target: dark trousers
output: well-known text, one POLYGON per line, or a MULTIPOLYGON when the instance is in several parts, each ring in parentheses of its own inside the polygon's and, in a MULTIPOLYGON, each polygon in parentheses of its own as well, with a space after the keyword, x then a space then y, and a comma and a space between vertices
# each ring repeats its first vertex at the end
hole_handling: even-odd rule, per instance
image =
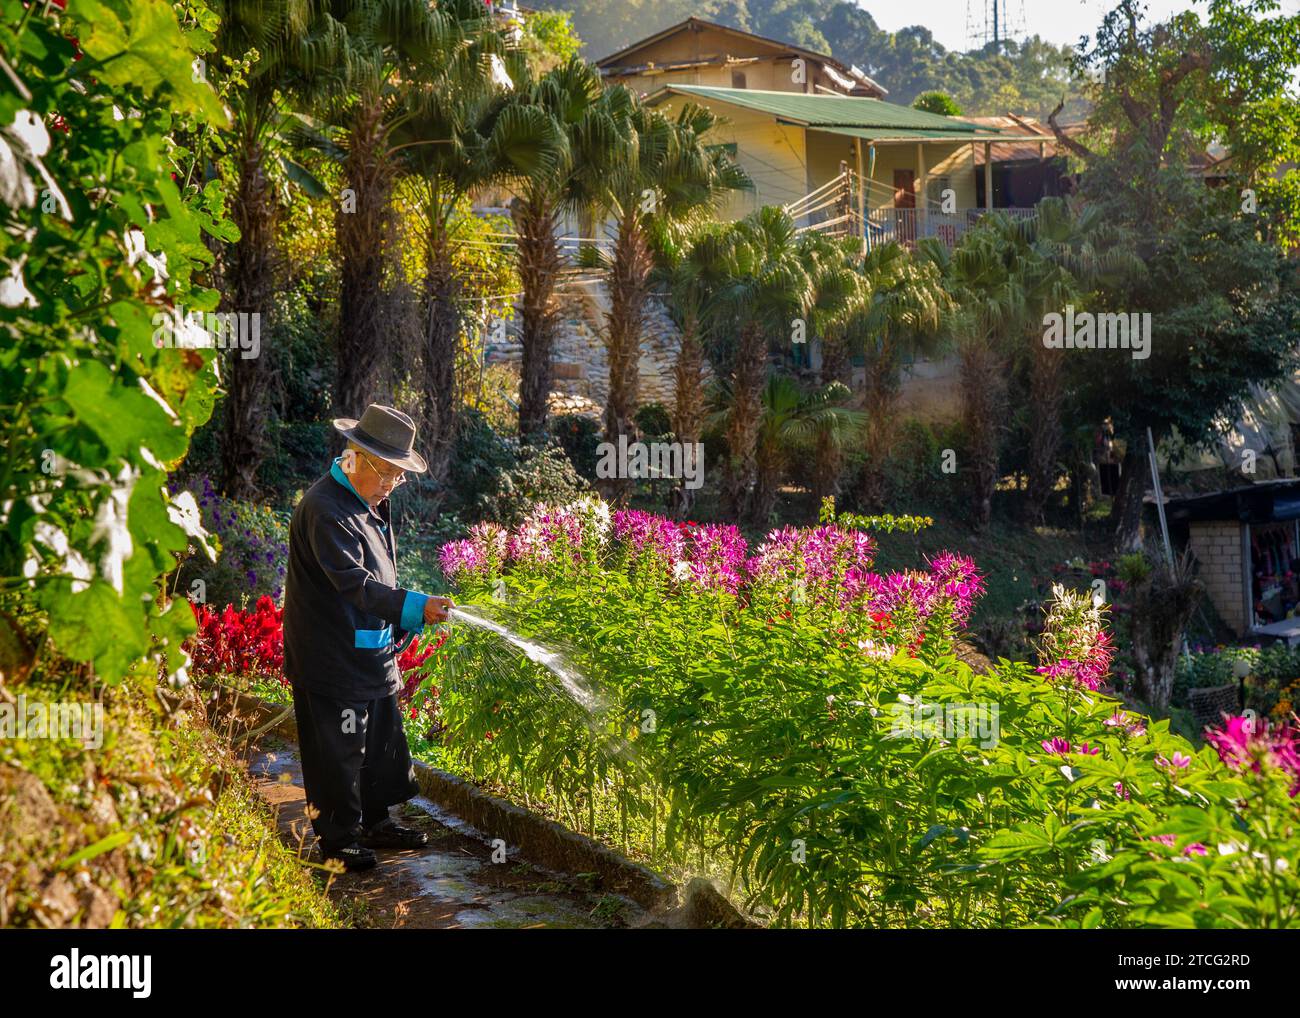
POLYGON ((293 695, 305 794, 314 829, 324 850, 341 848, 355 841, 361 832, 388 817, 388 806, 407 800, 418 793, 396 694, 370 700, 342 700, 308 691, 295 684, 293 695))

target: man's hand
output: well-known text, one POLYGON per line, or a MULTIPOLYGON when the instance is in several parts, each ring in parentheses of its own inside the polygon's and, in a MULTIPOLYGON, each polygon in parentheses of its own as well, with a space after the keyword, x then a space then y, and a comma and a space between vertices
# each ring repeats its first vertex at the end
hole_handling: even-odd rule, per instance
POLYGON ((454 602, 450 598, 441 596, 430 596, 424 606, 423 618, 426 624, 434 624, 448 621, 448 609, 454 606, 454 602))

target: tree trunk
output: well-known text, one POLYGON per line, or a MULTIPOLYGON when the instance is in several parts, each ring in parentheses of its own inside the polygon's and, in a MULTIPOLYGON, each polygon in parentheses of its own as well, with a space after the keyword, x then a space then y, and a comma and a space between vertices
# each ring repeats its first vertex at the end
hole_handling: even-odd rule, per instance
MULTIPOLYGON (((639 210, 633 205, 620 223, 609 276, 611 306, 606 319, 606 338, 609 366, 609 392, 604 417, 605 440, 617 444, 620 435, 626 435, 629 442, 636 440, 637 434, 634 418, 638 398, 640 342, 646 314, 652 258, 648 243, 641 227, 639 210)), ((609 486, 615 491, 626 491, 627 479, 618 478, 609 486)))
POLYGON ((970 475, 972 479, 973 520, 978 528, 985 528, 991 520, 991 503, 999 475, 999 460, 1000 432, 1005 411, 1006 379, 1003 364, 986 337, 968 337, 961 350, 961 374, 963 421, 967 437, 970 475))
POLYGON ((336 233, 340 256, 340 308, 336 352, 335 414, 358 419, 372 399, 375 374, 387 346, 387 287, 386 271, 392 247, 393 216, 391 197, 394 175, 388 156, 382 104, 377 98, 359 105, 349 132, 349 146, 344 165, 344 174, 350 194, 341 202, 336 218, 336 233))
POLYGON ((1115 528, 1115 545, 1118 552, 1127 553, 1140 550, 1142 546, 1142 536, 1141 527, 1144 497, 1149 483, 1149 466, 1146 455, 1140 450, 1144 447, 1135 440, 1129 439, 1121 468, 1120 488, 1112 508, 1111 521, 1115 528))
POLYGON ((1062 439, 1061 408, 1062 404, 1061 361, 1056 351, 1045 348, 1041 342, 1031 343, 1030 390, 1031 426, 1029 446, 1027 513, 1032 522, 1043 523, 1046 505, 1055 488, 1058 468, 1058 454, 1062 439))
POLYGON ((748 518, 751 507, 751 490, 756 478, 757 442, 762 412, 762 389, 766 356, 766 343, 761 327, 751 322, 742 327, 737 348, 734 375, 732 408, 726 434, 729 456, 726 484, 726 495, 731 512, 738 518, 748 518))
POLYGON ((781 454, 778 439, 758 442, 755 460, 756 464, 755 481, 752 504, 750 510, 750 518, 754 524, 766 526, 777 499, 777 490, 782 471, 781 454))
POLYGON ((828 329, 821 342, 822 360, 820 371, 820 381, 824 385, 837 381, 852 389, 852 367, 845 335, 838 329, 828 329))
POLYGON ((1149 578, 1134 589, 1131 637, 1136 676, 1141 697, 1152 709, 1167 711, 1172 694, 1176 663, 1185 630, 1204 593, 1204 586, 1193 576, 1190 552, 1176 563, 1172 572, 1162 560, 1149 578))
MULTIPOLYGON (((818 506, 826 496, 839 496, 844 460, 843 449, 832 440, 828 430, 821 429, 817 432, 814 445, 813 492, 818 506)), ((852 391, 852 369, 847 342, 843 333, 837 329, 828 329, 822 339, 822 360, 819 379, 824 386, 839 381, 852 391)))
MULTIPOLYGON (((240 239, 234 244, 228 264, 229 301, 224 310, 250 315, 268 315, 273 292, 276 251, 275 229, 276 209, 273 188, 264 169, 264 151, 259 141, 245 134, 238 157, 236 198, 232 203, 232 217, 240 232, 240 239)), ((231 498, 250 498, 257 490, 257 472, 265 454, 269 369, 264 349, 258 348, 258 355, 245 358, 237 344, 229 349, 221 451, 221 488, 231 498)))
POLYGON ((520 309, 522 356, 519 415, 520 437, 525 438, 544 431, 548 414, 548 398, 552 383, 552 356, 559 312, 554 290, 561 267, 561 256, 555 236, 556 210, 521 197, 514 204, 512 212, 519 240, 517 260, 522 292, 520 309))
POLYGON ((428 436, 425 441, 429 480, 439 485, 445 482, 449 473, 459 424, 459 397, 456 366, 459 337, 463 323, 461 304, 461 280, 452 263, 445 218, 431 214, 428 218, 429 235, 426 239, 426 261, 422 300, 423 329, 422 342, 423 383, 421 412, 428 436))
MULTIPOLYGON (((676 439, 685 449, 700 441, 704 409, 703 386, 703 351, 698 338, 699 323, 696 314, 688 312, 682 323, 679 351, 674 370, 674 410, 672 422, 676 439)), ((686 487, 686 478, 682 478, 673 492, 673 510, 684 519, 695 502, 696 491, 686 487)), ((697 469, 702 468, 702 462, 697 461, 697 469)))
POLYGON ((898 387, 891 356, 885 350, 868 365, 866 381, 866 408, 868 417, 865 434, 866 459, 859 491, 860 505, 869 512, 883 512, 886 493, 886 467, 896 430, 895 405, 898 387))

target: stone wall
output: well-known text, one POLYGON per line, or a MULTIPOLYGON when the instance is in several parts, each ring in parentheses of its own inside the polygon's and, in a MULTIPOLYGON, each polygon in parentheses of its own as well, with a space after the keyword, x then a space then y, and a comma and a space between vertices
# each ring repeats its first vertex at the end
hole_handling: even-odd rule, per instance
MULTIPOLYGON (((574 276, 565 277, 558 289, 562 312, 553 357, 553 392, 588 399, 603 407, 608 394, 608 361, 604 340, 605 316, 609 309, 608 292, 603 280, 574 276)), ((681 337, 662 302, 652 297, 646 328, 641 343, 639 394, 641 403, 658 402, 671 409, 674 390, 673 372, 681 337)), ((520 364, 523 350, 518 339, 518 313, 508 325, 506 341, 497 343, 489 341, 485 354, 487 363, 520 364)))
POLYGON ((1211 601, 1226 624, 1239 636, 1246 633, 1248 622, 1244 600, 1245 575, 1242 558, 1242 523, 1231 522, 1192 522, 1189 526, 1190 545, 1199 563, 1198 576, 1205 585, 1211 601))

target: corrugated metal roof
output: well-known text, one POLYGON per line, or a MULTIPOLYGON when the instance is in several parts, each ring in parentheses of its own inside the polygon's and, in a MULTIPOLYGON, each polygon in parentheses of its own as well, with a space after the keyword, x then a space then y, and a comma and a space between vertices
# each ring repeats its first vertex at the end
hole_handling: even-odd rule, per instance
POLYGON ((889 136, 908 137, 902 132, 919 131, 927 138, 932 134, 964 140, 973 140, 975 136, 1006 137, 1002 132, 960 120, 885 102, 879 99, 706 86, 670 84, 648 98, 652 102, 666 94, 681 94, 692 98, 727 103, 762 112, 784 120, 822 129, 839 128, 877 129, 877 136, 883 136, 878 129, 889 129, 889 136))
POLYGON ((809 125, 809 129, 824 132, 860 138, 874 142, 922 140, 949 141, 955 143, 966 143, 974 141, 994 141, 1002 143, 1006 140, 1005 135, 994 133, 983 130, 972 132, 958 132, 947 130, 928 130, 876 127, 867 128, 820 125, 809 125))

